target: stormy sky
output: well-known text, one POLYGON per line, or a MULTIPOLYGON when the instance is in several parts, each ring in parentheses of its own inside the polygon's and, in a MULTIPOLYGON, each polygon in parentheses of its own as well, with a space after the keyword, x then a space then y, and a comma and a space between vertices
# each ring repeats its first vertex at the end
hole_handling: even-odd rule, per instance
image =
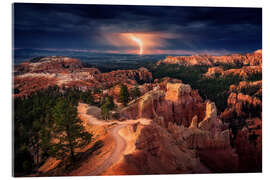
POLYGON ((190 54, 203 53, 216 54, 241 53, 249 52, 262 48, 262 10, 258 8, 187 7, 149 6, 130 6, 108 5, 84 5, 52 4, 32 4, 14 3, 14 19, 13 23, 14 35, 14 48, 31 48, 42 49, 79 51, 121 53, 136 53, 138 50, 138 44, 128 38, 130 35, 135 36, 142 41, 145 54, 190 54))

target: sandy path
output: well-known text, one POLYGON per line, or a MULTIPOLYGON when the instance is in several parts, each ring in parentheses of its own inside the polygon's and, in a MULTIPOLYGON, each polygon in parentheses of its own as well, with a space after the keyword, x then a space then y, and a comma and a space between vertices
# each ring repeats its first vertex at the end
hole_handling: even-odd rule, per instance
POLYGON ((103 161, 101 165, 95 168, 95 169, 85 175, 98 175, 102 174, 102 173, 113 165, 120 160, 120 159, 124 154, 124 152, 127 146, 127 142, 126 141, 119 133, 120 130, 125 127, 136 123, 140 123, 144 125, 147 125, 151 123, 151 120, 142 118, 134 120, 118 121, 117 120, 111 121, 106 121, 98 119, 92 115, 91 115, 87 113, 89 108, 88 104, 79 103, 78 112, 79 116, 87 120, 87 123, 91 125, 98 126, 102 126, 113 125, 109 131, 108 134, 113 137, 114 141, 115 141, 115 145, 109 157, 103 161))
POLYGON ((83 117, 87 119, 88 123, 92 125, 97 125, 101 126, 106 125, 110 125, 115 123, 120 125, 121 124, 131 124, 140 123, 144 125, 148 125, 152 122, 151 121, 150 119, 140 118, 135 120, 131 119, 131 120, 120 121, 114 120, 115 121, 109 120, 111 121, 106 121, 98 119, 92 115, 91 115, 87 113, 89 106, 87 104, 79 103, 78 114, 83 117))
POLYGON ((125 124, 121 124, 123 125, 118 125, 114 127, 110 130, 110 134, 111 134, 115 141, 115 147, 109 157, 98 167, 93 171, 92 171, 86 175, 92 175, 99 175, 110 167, 120 159, 126 147, 126 143, 124 139, 124 138, 119 135, 119 130, 126 126, 125 124))

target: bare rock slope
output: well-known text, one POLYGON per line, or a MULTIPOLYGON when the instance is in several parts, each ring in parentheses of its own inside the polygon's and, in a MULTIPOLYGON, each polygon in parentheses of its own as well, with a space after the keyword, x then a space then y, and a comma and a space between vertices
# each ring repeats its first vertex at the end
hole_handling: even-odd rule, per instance
POLYGON ((230 131, 226 125, 218 118, 215 103, 208 101, 203 101, 200 97, 197 92, 193 90, 189 85, 181 83, 172 83, 168 82, 165 91, 156 86, 153 90, 145 94, 135 102, 131 103, 128 107, 124 108, 121 113, 122 118, 141 118, 141 117, 153 119, 153 123, 143 128, 136 142, 136 152, 125 156, 125 161, 129 166, 133 165, 133 170, 136 169, 138 174, 151 174, 174 173, 195 173, 218 172, 235 172, 238 167, 238 156, 232 148, 230 142, 230 131))

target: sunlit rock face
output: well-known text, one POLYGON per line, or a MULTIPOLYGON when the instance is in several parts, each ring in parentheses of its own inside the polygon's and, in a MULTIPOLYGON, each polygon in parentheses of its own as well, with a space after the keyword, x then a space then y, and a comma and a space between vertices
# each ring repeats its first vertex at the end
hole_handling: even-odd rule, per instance
POLYGON ((206 106, 206 110, 204 119, 198 124, 197 121, 197 116, 194 116, 191 123, 189 127, 179 126, 171 122, 169 124, 168 129, 177 139, 179 143, 179 144, 183 144, 189 148, 194 149, 222 148, 223 149, 230 148, 230 132, 225 126, 219 118, 218 120, 217 113, 216 115, 217 111, 215 104, 213 102, 207 101, 206 106))
MULTIPOLYGON (((174 123, 181 125, 185 125, 183 126, 188 127, 190 124, 192 119, 196 114, 198 117, 199 121, 201 121, 204 115, 204 107, 205 109, 204 103, 202 99, 199 95, 197 91, 191 89, 190 85, 181 83, 168 83, 167 85, 167 89, 165 99, 171 106, 173 116, 172 117, 174 123)), ((168 120, 166 121, 166 117, 165 119, 166 123, 168 120)), ((165 110, 163 114, 165 114, 165 110)))
POLYGON ((255 114, 255 109, 256 111, 257 117, 261 117, 261 112, 262 104, 261 100, 256 97, 251 97, 251 96, 240 93, 231 93, 228 98, 227 103, 228 103, 228 107, 225 110, 221 115, 221 118, 225 119, 223 120, 228 120, 232 118, 239 117, 247 117, 253 112, 247 110, 253 109, 255 114))
POLYGON ((229 89, 230 92, 241 92, 245 90, 250 88, 254 88, 258 90, 255 93, 254 91, 255 95, 261 95, 262 93, 262 80, 257 80, 259 81, 242 81, 237 85, 231 85, 229 89))
POLYGON ((83 66, 80 60, 73 58, 57 56, 51 56, 47 57, 35 58, 27 62, 25 62, 15 67, 14 72, 15 70, 15 74, 21 74, 29 72, 32 73, 45 73, 68 72, 72 72, 72 71, 81 69, 83 66))
POLYGON ((158 62, 157 65, 160 65, 161 63, 170 64, 176 64, 186 66, 203 65, 212 66, 213 64, 211 60, 210 59, 211 56, 205 55, 194 55, 192 56, 175 56, 177 57, 168 56, 163 60, 158 62))
POLYGON ((129 164, 133 164, 139 172, 138 174, 160 174, 183 173, 194 173, 211 172, 202 164, 194 151, 183 146, 181 147, 177 144, 177 140, 173 137, 171 133, 164 128, 154 123, 148 126, 144 127, 141 131, 140 135, 136 142, 136 146, 137 152, 126 156, 125 161, 129 164))
POLYGON ((239 64, 253 66, 261 66, 262 62, 262 50, 258 50, 252 53, 242 54, 236 54, 221 56, 202 55, 184 56, 178 56, 174 57, 170 56, 166 57, 166 59, 158 61, 157 65, 159 65, 163 63, 168 64, 176 64, 186 66, 202 65, 207 66, 213 66, 217 64, 239 64))
POLYGON ((191 123, 189 127, 192 128, 198 128, 198 117, 196 114, 192 119, 191 123))
POLYGON ((207 101, 205 105, 205 115, 202 121, 198 125, 198 119, 197 114, 193 117, 189 127, 177 124, 171 121, 168 122, 168 126, 165 127, 162 120, 154 120, 153 123, 143 128, 136 142, 136 152, 125 156, 125 163, 132 164, 139 174, 173 173, 196 173, 219 172, 235 172, 238 167, 238 162, 239 158, 235 152, 231 147, 230 142, 230 130, 225 128, 224 124, 218 119, 216 106, 213 102, 207 101))
POLYGON ((222 77, 231 75, 236 76, 238 76, 246 79, 247 78, 252 75, 261 74, 262 72, 262 67, 260 66, 243 66, 242 68, 234 69, 224 70, 220 67, 212 67, 208 68, 208 70, 204 75, 205 77, 210 78, 215 78, 216 76, 220 76, 222 77))
POLYGON ((171 83, 167 83, 167 90, 165 98, 165 100, 176 102, 178 102, 182 100, 184 100, 184 96, 189 94, 191 93, 191 89, 190 85, 179 83, 174 83, 176 84, 171 83))
POLYGON ((173 122, 177 124, 186 126, 187 128, 190 124, 192 119, 196 114, 200 122, 203 119, 205 112, 204 113, 205 106, 203 101, 196 90, 192 90, 190 86, 182 83, 167 83, 166 90, 162 90, 159 86, 148 92, 141 97, 129 107, 123 109, 121 113, 123 118, 134 118, 132 119, 141 118, 149 118, 153 119, 162 120, 167 127, 168 122, 173 122), (134 112, 130 114, 129 112, 134 112))

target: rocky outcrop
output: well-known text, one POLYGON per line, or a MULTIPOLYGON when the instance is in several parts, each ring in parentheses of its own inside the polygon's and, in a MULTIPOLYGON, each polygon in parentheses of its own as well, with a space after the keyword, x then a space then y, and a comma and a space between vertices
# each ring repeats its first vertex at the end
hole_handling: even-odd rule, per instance
MULTIPOLYGON (((140 93, 140 95, 143 95, 153 89, 153 85, 150 83, 145 83, 141 85, 138 85, 136 81, 135 84, 129 84, 125 83, 125 84, 127 87, 130 94, 132 90, 137 87, 139 89, 140 93)), ((113 96, 114 100, 115 100, 119 103, 120 92, 121 90, 121 86, 122 85, 118 84, 112 87, 108 90, 108 94, 111 96, 113 96)))
POLYGON ((136 168, 139 173, 137 174, 165 174, 188 173, 205 173, 210 172, 200 161, 195 152, 191 150, 184 147, 179 147, 176 140, 173 137, 166 129, 154 123, 150 125, 143 128, 136 142, 136 147, 137 151, 135 153, 125 156, 125 161, 127 164, 131 164, 136 168))
POLYGON ((203 119, 205 106, 203 101, 196 90, 192 90, 190 86, 182 83, 167 83, 166 91, 159 88, 159 86, 156 87, 142 96, 137 100, 121 111, 121 117, 129 119, 144 118, 156 119, 158 121, 163 121, 166 126, 167 126, 169 122, 173 122, 179 125, 184 125, 185 127, 189 127, 192 119, 196 114, 200 122, 203 119))
POLYGON ((260 81, 242 81, 237 85, 231 85, 229 89, 230 92, 233 93, 240 93, 247 94, 252 97, 257 97, 261 98, 262 96, 262 80, 258 80, 260 81))
POLYGON ((208 71, 203 75, 206 77, 214 77, 218 75, 223 75, 224 73, 224 71, 222 67, 210 67, 209 69, 208 67, 208 71))
POLYGON ((261 100, 256 97, 251 97, 251 96, 240 93, 231 93, 228 98, 227 102, 228 106, 225 110, 221 115, 221 119, 222 117, 225 121, 234 118, 238 117, 239 118, 246 118, 251 116, 256 117, 261 117, 262 104, 261 100))
POLYGON ((45 89, 49 86, 56 86, 68 88, 70 87, 79 89, 83 91, 97 89, 95 88, 103 89, 107 89, 116 85, 122 83, 132 86, 139 83, 152 82, 152 74, 145 68, 141 68, 133 70, 119 70, 106 73, 100 73, 99 69, 93 68, 87 68, 83 67, 82 63, 77 59, 65 57, 52 56, 52 57, 37 58, 32 61, 23 63, 18 65, 14 68, 14 89, 16 89, 16 97, 28 95, 36 90, 45 89), (30 87, 37 87, 37 88, 28 89, 30 87), (23 85, 27 83, 27 86, 23 85))
POLYGON ((175 124, 170 122, 168 128, 168 129, 174 136, 177 140, 179 144, 183 144, 186 147, 193 149, 197 149, 220 148, 224 148, 222 149, 230 148, 230 132, 222 122, 217 116, 217 112, 215 104, 212 102, 208 101, 206 104, 206 110, 204 119, 198 124, 196 115, 193 117, 191 125, 189 127, 179 126, 175 124))
POLYGON ((49 56, 47 57, 34 58, 28 62, 25 62, 17 66, 15 66, 14 71, 15 74, 34 73, 47 73, 66 72, 72 72, 72 71, 81 69, 83 67, 81 62, 80 61, 80 60, 73 58, 58 56, 49 56))
POLYGON ((241 77, 245 79, 249 77, 249 76, 261 74, 262 72, 262 67, 260 66, 243 66, 242 68, 236 69, 223 70, 221 67, 212 67, 208 68, 208 71, 203 75, 206 77, 211 78, 215 78, 217 76, 228 76, 230 75, 237 76, 241 77))
POLYGON ((216 130, 216 128, 220 129, 220 124, 222 124, 220 120, 217 119, 217 110, 215 104, 216 103, 210 102, 208 101, 206 104, 206 115, 203 121, 200 122, 198 126, 201 129, 207 130, 209 131, 216 130))
POLYGON ((189 128, 172 122, 169 122, 167 127, 164 127, 160 121, 153 121, 153 123, 143 128, 139 137, 136 142, 136 152, 125 157, 125 162, 133 165, 140 173, 138 174, 158 174, 181 173, 205 173, 213 171, 214 172, 235 172, 238 167, 238 156, 231 147, 230 142, 230 131, 224 128, 223 124, 217 117, 215 103, 207 101, 206 106, 205 118, 198 125, 198 117, 194 116, 189 128))
POLYGON ((196 114, 192 119, 191 123, 189 127, 192 128, 198 128, 198 117, 196 114))
POLYGON ((56 83, 55 79, 53 77, 47 76, 33 76, 29 77, 28 76, 24 77, 14 77, 14 88, 13 97, 22 97, 27 96, 32 93, 55 85, 56 83))
POLYGON ((221 56, 202 55, 182 56, 178 56, 174 57, 170 56, 167 56, 166 59, 158 61, 157 65, 163 64, 161 63, 168 64, 176 64, 184 66, 214 66, 220 64, 231 64, 233 65, 238 64, 252 66, 257 66, 262 64, 262 50, 258 50, 252 53, 242 54, 236 54, 221 56))
POLYGON ((154 119, 154 118, 158 117, 154 105, 154 103, 160 102, 164 99, 165 93, 165 92, 156 88, 157 89, 152 90, 148 92, 144 95, 142 96, 136 101, 130 104, 126 108, 122 109, 121 113, 121 117, 125 119, 129 119, 146 118, 154 119))
POLYGON ((141 95, 143 95, 147 93, 148 92, 153 89, 153 84, 151 83, 144 83, 143 85, 139 85, 138 87, 141 95))
POLYGON ((95 85, 97 85, 101 87, 111 87, 117 84, 124 83, 134 85, 139 82, 148 83, 152 81, 152 73, 150 72, 145 68, 138 68, 140 69, 132 70, 119 70, 113 71, 106 73, 102 73, 96 76, 94 76, 94 79, 99 83, 95 85))
POLYGON ((165 91, 167 90, 167 84, 170 83, 182 83, 182 81, 178 79, 167 77, 166 77, 159 79, 155 79, 154 81, 154 85, 157 84, 158 84, 159 88, 165 91))
POLYGON ((182 126, 178 126, 175 124, 170 123, 168 127, 168 131, 172 134, 175 139, 177 139, 177 143, 182 147, 195 150, 197 152, 201 162, 205 165, 211 170, 217 172, 236 172, 238 168, 239 163, 238 156, 231 146, 230 137, 231 133, 229 129, 218 119, 217 114, 217 110, 214 103, 208 101, 206 104, 206 114, 204 119, 197 125, 197 118, 195 115, 189 128, 182 126))
MULTIPOLYGON (((233 139, 232 143, 235 148, 240 160, 239 171, 242 172, 261 172, 262 168, 261 166, 262 158, 262 103, 260 99, 245 94, 232 92, 229 96, 228 101, 228 107, 222 112, 220 116, 225 122, 229 123, 233 133, 232 135, 233 139)), ((250 83, 243 82, 237 86, 233 87, 233 91, 241 91, 247 84, 250 85, 250 83)), ((257 82, 253 84, 261 84, 257 82)))
POLYGON ((174 57, 172 56, 168 56, 163 60, 158 61, 157 64, 158 65, 163 64, 161 63, 168 64, 176 64, 184 66, 190 66, 201 65, 212 66, 213 64, 211 57, 212 56, 206 55, 193 55, 191 56, 178 56, 174 57))
POLYGON ((166 94, 165 99, 166 100, 174 102, 178 102, 184 99, 186 98, 184 96, 191 93, 191 89, 190 85, 186 84, 178 83, 167 83, 167 90, 166 94))
POLYGON ((236 151, 239 157, 240 162, 239 167, 239 171, 242 172, 262 172, 262 151, 261 140, 261 136, 259 137, 260 143, 257 144, 250 140, 254 139, 254 135, 250 133, 248 128, 247 127, 243 127, 242 129, 238 131, 235 140, 234 145, 236 149, 236 151))

